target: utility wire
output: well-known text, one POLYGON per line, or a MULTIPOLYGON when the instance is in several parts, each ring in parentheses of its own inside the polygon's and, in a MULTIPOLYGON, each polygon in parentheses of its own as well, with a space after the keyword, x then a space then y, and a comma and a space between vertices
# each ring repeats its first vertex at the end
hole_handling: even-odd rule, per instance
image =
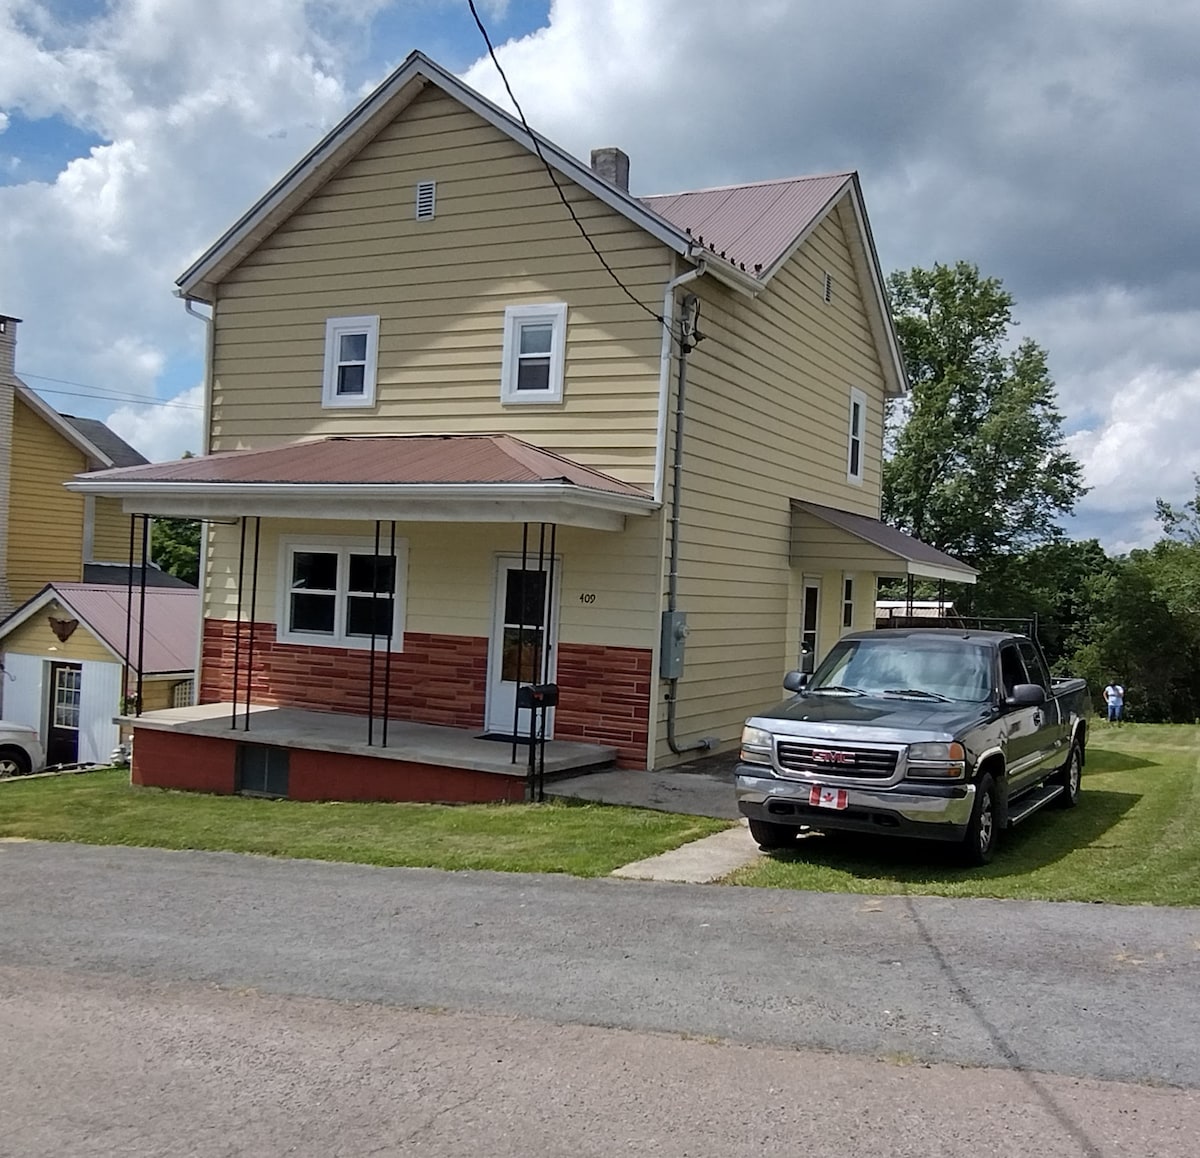
POLYGON ((546 170, 561 200, 584 239, 609 275, 631 301, 662 325, 667 324, 663 317, 636 297, 616 273, 592 240, 568 199, 552 167, 546 159, 537 136, 530 127, 496 54, 491 38, 476 8, 475 0, 468 0, 468 4, 476 25, 487 47, 490 57, 519 116, 521 123, 533 144, 536 153, 546 170))
POLYGON ((139 405, 155 405, 200 410, 204 409, 200 405, 183 403, 172 400, 153 399, 130 394, 125 394, 89 384, 55 378, 21 371, 20 377, 83 387, 89 393, 84 393, 41 387, 37 388, 40 393, 77 397, 139 405))

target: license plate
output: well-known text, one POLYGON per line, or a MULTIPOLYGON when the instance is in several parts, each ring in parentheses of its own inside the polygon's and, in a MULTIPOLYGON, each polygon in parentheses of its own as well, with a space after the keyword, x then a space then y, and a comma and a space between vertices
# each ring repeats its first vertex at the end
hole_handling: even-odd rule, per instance
POLYGON ((812 785, 809 802, 811 806, 839 810, 847 809, 848 798, 846 789, 812 785))

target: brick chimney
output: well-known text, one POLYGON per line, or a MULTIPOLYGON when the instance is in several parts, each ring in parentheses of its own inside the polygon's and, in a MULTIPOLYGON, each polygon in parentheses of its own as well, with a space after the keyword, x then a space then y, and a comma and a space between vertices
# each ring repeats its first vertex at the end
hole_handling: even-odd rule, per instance
POLYGON ((618 147, 607 147, 592 150, 590 162, 591 168, 601 177, 626 192, 629 188, 629 179, 630 157, 618 147))
POLYGON ((16 334, 20 319, 0 314, 0 617, 8 614, 15 608, 8 586, 8 547, 11 471, 13 440, 14 398, 16 383, 15 360, 16 334))

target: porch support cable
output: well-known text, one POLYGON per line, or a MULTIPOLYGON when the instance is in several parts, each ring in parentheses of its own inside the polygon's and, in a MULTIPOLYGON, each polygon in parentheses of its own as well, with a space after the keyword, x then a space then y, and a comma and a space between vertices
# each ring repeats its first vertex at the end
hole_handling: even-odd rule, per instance
POLYGON ((130 662, 133 606, 133 581, 135 550, 135 528, 137 516, 131 514, 129 526, 129 539, 125 641, 123 658, 124 664, 121 705, 123 714, 128 714, 130 662))
POLYGON ((147 560, 149 549, 150 518, 143 513, 142 518, 142 527, 140 581, 139 630, 138 646, 136 714, 139 718, 142 713, 144 657, 147 560))
MULTIPOLYGON (((519 690, 523 663, 524 623, 529 524, 523 522, 520 589, 520 608, 518 628, 516 675, 516 682, 519 690)), ((503 683, 503 661, 505 646, 507 599, 507 573, 506 575, 503 595, 504 607, 501 612, 500 635, 501 670, 499 683, 503 683)), ((511 764, 517 763, 517 755, 519 728, 519 708, 516 697, 514 697, 511 764)))
POLYGON ((250 728, 250 713, 254 656, 257 588, 259 569, 259 560, 261 517, 256 515, 255 522, 249 626, 249 635, 247 649, 246 695, 244 722, 244 730, 248 732, 250 728))
POLYGON ((242 599, 242 591, 244 579, 246 535, 246 520, 244 516, 240 519, 240 535, 239 558, 234 645, 231 723, 231 729, 237 730, 237 712, 238 708, 242 599))
MULTIPOLYGON (((374 742, 375 680, 376 664, 376 603, 378 596, 378 569, 380 554, 381 521, 377 519, 375 523, 374 538, 374 552, 372 563, 371 637, 370 642, 368 692, 368 746, 373 746, 374 742)), ((349 609, 347 605, 347 619, 349 614, 349 609)), ((347 587, 351 586, 347 579, 347 587)))
POLYGON ((389 548, 391 564, 392 583, 387 626, 387 649, 385 654, 382 735, 382 746, 386 749, 388 742, 388 730, 390 707, 390 684, 396 602, 398 595, 398 571, 396 557, 396 522, 393 518, 390 523, 390 539, 389 548))

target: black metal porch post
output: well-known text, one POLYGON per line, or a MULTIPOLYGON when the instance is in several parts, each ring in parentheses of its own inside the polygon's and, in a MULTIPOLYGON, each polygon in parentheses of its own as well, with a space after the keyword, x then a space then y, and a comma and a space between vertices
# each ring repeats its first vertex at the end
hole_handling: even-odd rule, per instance
POLYGON ((137 676, 137 697, 136 714, 139 718, 142 713, 144 657, 147 560, 149 549, 149 536, 150 522, 149 517, 142 514, 142 527, 140 583, 139 627, 137 676))
MULTIPOLYGON (((523 664, 524 630, 529 523, 523 523, 520 592, 520 610, 518 626, 516 675, 516 682, 519 689, 523 664)), ((501 667, 499 683, 503 683, 503 664, 505 647, 507 595, 507 577, 502 595, 504 606, 501 613, 500 633, 501 667)), ((512 744, 511 763, 517 763, 517 756, 519 725, 519 706, 515 698, 512 731, 512 744)))
POLYGON ((130 663, 133 608, 133 578, 134 572, 136 515, 130 515, 127 584, 126 623, 124 651, 123 655, 124 663, 121 706, 123 714, 128 714, 130 663))
POLYGON ((398 570, 396 556, 396 521, 392 519, 390 525, 390 539, 389 546, 392 581, 387 630, 387 650, 385 655, 382 733, 382 746, 386 749, 388 742, 388 729, 390 713, 390 692, 391 664, 395 623, 395 614, 398 596, 398 570))
POLYGON ((371 638, 370 643, 368 693, 368 746, 373 746, 374 742, 375 680, 376 668, 376 622, 375 617, 378 594, 378 574, 381 526, 381 522, 378 518, 375 522, 374 543, 374 552, 372 560, 371 638))
POLYGON ((235 623, 231 724, 231 729, 237 730, 237 723, 241 631, 242 591, 244 579, 246 524, 245 515, 240 520, 240 538, 237 601, 235 623))
POLYGON ((255 640, 257 587, 259 568, 259 557, 261 522, 261 517, 255 516, 255 524, 249 625, 249 635, 247 649, 246 698, 244 720, 244 730, 248 732, 250 727, 250 713, 255 640))

